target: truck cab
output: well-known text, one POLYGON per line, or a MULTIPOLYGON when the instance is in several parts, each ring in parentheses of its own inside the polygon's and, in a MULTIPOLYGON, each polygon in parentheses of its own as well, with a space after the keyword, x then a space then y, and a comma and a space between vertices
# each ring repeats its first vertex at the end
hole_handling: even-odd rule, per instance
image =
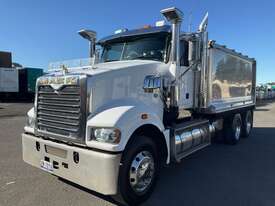
POLYGON ((248 136, 251 130, 253 121, 255 70, 255 61, 208 41, 207 25, 208 21, 207 15, 203 20, 197 32, 189 33, 180 31, 183 14, 179 9, 173 7, 161 11, 170 26, 159 22, 154 26, 131 30, 123 29, 110 36, 104 38, 97 41, 95 31, 81 30, 79 34, 90 41, 90 57, 85 65, 82 62, 75 67, 63 62, 59 64, 47 75, 41 77, 37 80, 35 105, 28 113, 28 120, 22 138, 24 161, 57 176, 67 179, 82 186, 106 195, 119 195, 127 204, 136 204, 145 201, 153 191, 161 166, 173 162, 179 162, 184 157, 209 145, 212 137, 216 131, 225 129, 224 125, 233 125, 227 136, 226 141, 232 144, 238 143, 241 134, 248 136), (243 61, 250 76, 237 82, 229 82, 225 79, 211 80, 215 70, 209 66, 214 59, 209 59, 209 55, 214 49, 222 51, 225 59, 231 54, 233 61, 243 61), (216 85, 226 85, 229 89, 233 85, 239 91, 246 90, 245 98, 237 97, 230 93, 228 99, 217 98, 212 89, 212 83, 216 85), (101 47, 101 55, 97 51, 97 47, 101 47))

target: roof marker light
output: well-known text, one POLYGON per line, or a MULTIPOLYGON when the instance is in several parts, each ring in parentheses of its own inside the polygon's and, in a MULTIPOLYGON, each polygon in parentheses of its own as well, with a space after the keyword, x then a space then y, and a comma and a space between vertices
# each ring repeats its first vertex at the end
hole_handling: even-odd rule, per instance
POLYGON ((128 29, 124 28, 123 29, 119 29, 114 32, 116 34, 122 33, 128 31, 128 29))
POLYGON ((141 28, 146 29, 152 28, 151 27, 151 25, 145 25, 141 28))
POLYGON ((165 25, 165 21, 163 20, 159 21, 158 20, 155 24, 156 27, 160 27, 165 25))

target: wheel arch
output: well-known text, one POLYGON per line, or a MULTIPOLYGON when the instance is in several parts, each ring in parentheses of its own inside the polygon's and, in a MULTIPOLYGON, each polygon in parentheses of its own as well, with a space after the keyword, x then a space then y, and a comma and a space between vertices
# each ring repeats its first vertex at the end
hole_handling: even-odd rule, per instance
POLYGON ((144 124, 136 129, 132 134, 127 143, 125 147, 125 151, 130 147, 135 138, 138 138, 138 136, 145 136, 149 138, 155 143, 158 150, 159 151, 158 154, 160 154, 161 162, 164 163, 166 162, 169 154, 169 150, 165 136, 159 129, 158 127, 152 124, 144 124))

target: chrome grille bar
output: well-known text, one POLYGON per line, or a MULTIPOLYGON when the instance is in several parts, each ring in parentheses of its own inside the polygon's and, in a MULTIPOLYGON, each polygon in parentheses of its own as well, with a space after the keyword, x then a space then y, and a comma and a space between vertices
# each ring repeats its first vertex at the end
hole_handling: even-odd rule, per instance
POLYGON ((80 101, 80 99, 79 98, 73 99, 75 98, 59 98, 52 96, 54 97, 47 97, 43 96, 45 97, 39 97, 39 100, 48 100, 53 101, 51 100, 60 101, 80 101))
MULTIPOLYGON (((76 129, 72 129, 61 127, 50 125, 48 124, 38 123, 39 126, 53 128, 60 130, 62 130, 72 132, 77 132, 78 130, 76 129)), ((42 128, 41 132, 43 130, 42 128)))
POLYGON ((65 110, 64 111, 64 107, 62 110, 58 109, 45 108, 40 106, 37 108, 40 110, 50 111, 57 112, 61 112, 70 113, 79 114, 80 110, 71 111, 65 110))
POLYGON ((54 117, 67 119, 71 119, 78 120, 79 118, 79 116, 69 116, 59 115, 47 113, 39 112, 39 114, 38 112, 39 116, 45 116, 54 117))
POLYGON ((41 105, 55 106, 60 107, 68 107, 79 108, 80 105, 68 104, 70 105, 64 104, 50 103, 43 102, 39 101, 38 104, 41 105))
MULTIPOLYGON (((38 117, 38 120, 41 122, 48 122, 60 124, 60 121, 51 119, 49 119, 38 117)), ((63 121, 62 124, 67 125, 75 126, 79 126, 79 122, 77 120, 74 124, 74 122, 69 122, 63 121)))

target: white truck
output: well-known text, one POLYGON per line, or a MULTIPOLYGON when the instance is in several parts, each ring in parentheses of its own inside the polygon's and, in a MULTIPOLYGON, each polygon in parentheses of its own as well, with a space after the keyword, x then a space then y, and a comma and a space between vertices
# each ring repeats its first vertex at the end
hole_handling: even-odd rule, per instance
POLYGON ((70 67, 64 63, 61 67, 38 79, 34 108, 28 112, 28 120, 22 138, 24 161, 33 166, 97 192, 107 195, 115 196, 119 195, 128 204, 137 204, 146 200, 152 192, 162 165, 178 162, 184 157, 209 145, 217 132, 221 133, 226 143, 235 144, 243 137, 249 137, 253 124, 253 111, 255 107, 255 90, 256 60, 208 40, 207 24, 208 16, 206 15, 196 32, 180 32, 183 13, 174 7, 160 10, 169 24, 165 26, 164 22, 157 22, 156 26, 132 30, 122 29, 112 35, 97 41, 95 31, 81 30, 79 34, 90 41, 90 56, 93 61, 86 65, 70 67), (103 48, 100 56, 96 47, 103 48))

